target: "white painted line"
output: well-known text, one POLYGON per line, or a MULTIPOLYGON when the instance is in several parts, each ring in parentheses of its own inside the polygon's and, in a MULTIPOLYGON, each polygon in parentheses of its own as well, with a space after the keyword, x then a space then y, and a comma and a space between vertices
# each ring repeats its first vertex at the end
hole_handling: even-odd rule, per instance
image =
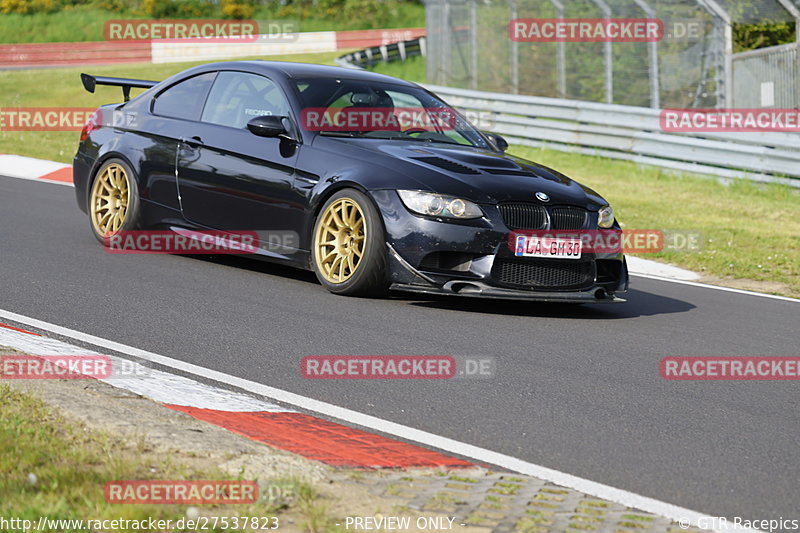
MULTIPOLYGON (((671 504, 595 482, 489 450, 420 430, 262 384, 147 351, 8 311, 0 308, 0 318, 39 329, 149 361, 187 373, 228 385, 303 409, 458 455, 483 463, 495 465, 519 473, 532 476, 600 498, 649 512, 698 527, 702 524, 719 524, 712 517, 671 504)), ((738 528, 737 531, 757 531, 738 528)))
POLYGON ((33 355, 103 355, 110 358, 113 372, 110 377, 98 380, 151 399, 159 403, 236 412, 253 412, 257 411, 276 412, 292 412, 292 410, 245 395, 198 382, 184 377, 154 369, 111 355, 102 354, 57 340, 0 327, 0 345, 8 346, 33 355))
POLYGON ((56 184, 70 187, 74 187, 74 183, 44 179, 33 177, 19 176, 11 175, 7 174, 5 169, 0 168, 0 177, 6 177, 16 179, 20 179, 38 182, 43 183, 56 184))
POLYGON ((631 255, 626 255, 627 262, 629 273, 634 274, 654 275, 666 278, 692 281, 700 279, 701 276, 695 272, 677 267, 673 265, 646 259, 631 255))
POLYGON ((712 289, 746 295, 755 296, 790 302, 796 303, 800 303, 800 299, 745 290, 691 281, 668 278, 653 275, 630 273, 631 276, 657 280, 710 289, 712 289))
POLYGON ((55 162, 46 160, 11 154, 0 154, 0 175, 21 179, 40 181, 45 181, 49 183, 58 183, 64 185, 72 186, 73 184, 55 180, 43 179, 41 178, 56 171, 72 167, 68 164, 55 162))
MULTIPOLYGON (((74 187, 74 185, 72 182, 68 182, 53 180, 48 179, 44 178, 38 178, 40 179, 36 179, 36 181, 58 184, 63 185, 70 187, 74 187)), ((21 179, 25 179, 27 178, 23 178, 21 179)))
POLYGON ((52 161, 10 154, 0 155, 0 174, 4 174, 12 177, 27 178, 36 178, 71 166, 71 165, 52 161))

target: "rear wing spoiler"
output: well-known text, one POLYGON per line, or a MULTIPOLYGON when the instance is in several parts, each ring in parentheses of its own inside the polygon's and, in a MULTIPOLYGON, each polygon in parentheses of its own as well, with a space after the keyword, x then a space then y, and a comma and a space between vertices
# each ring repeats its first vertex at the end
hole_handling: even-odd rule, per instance
POLYGON ((131 88, 151 88, 160 82, 154 81, 123 78, 96 76, 81 73, 81 80, 84 87, 89 93, 94 93, 96 85, 117 86, 122 88, 124 100, 125 102, 129 101, 131 88))

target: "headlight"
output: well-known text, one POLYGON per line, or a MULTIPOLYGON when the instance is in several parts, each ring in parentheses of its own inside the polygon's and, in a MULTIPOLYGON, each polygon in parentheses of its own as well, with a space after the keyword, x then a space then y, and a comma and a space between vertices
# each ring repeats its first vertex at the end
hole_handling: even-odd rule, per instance
POLYGON ((482 217, 484 212, 474 203, 460 198, 433 193, 419 191, 403 190, 397 190, 398 193, 405 206, 411 211, 422 215, 460 219, 469 219, 482 217))
POLYGON ((598 226, 601 228, 612 228, 615 218, 614 211, 612 207, 609 205, 600 209, 598 213, 598 226))

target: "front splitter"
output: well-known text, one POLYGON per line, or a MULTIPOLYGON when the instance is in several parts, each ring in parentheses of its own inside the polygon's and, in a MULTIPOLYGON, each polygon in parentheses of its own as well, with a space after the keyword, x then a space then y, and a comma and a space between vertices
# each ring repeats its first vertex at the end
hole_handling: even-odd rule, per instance
POLYGON ((627 300, 606 294, 598 299, 596 295, 597 291, 602 289, 595 288, 589 291, 571 292, 542 292, 524 291, 494 287, 474 282, 451 281, 441 287, 394 283, 389 287, 392 290, 433 295, 443 295, 478 298, 533 301, 571 303, 623 303, 627 300))

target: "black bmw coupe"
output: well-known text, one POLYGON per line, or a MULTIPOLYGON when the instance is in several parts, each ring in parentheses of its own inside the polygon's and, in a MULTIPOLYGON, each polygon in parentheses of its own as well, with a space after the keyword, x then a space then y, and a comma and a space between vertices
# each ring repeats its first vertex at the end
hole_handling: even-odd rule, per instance
POLYGON ((508 143, 499 135, 480 131, 438 97, 419 85, 384 75, 336 67, 283 62, 241 61, 216 63, 192 68, 160 82, 82 75, 83 86, 92 93, 97 85, 122 86, 125 103, 102 106, 83 130, 73 166, 78 206, 89 215, 92 231, 100 241, 119 232, 135 230, 254 232, 261 237, 255 256, 313 271, 328 291, 348 295, 377 295, 393 290, 438 294, 584 303, 625 301, 617 296, 628 289, 628 272, 622 251, 587 250, 530 233, 540 231, 619 229, 610 204, 594 191, 549 168, 504 153, 508 143), (147 89, 129 100, 131 87, 147 89), (270 235, 297 235, 277 242, 270 235))

